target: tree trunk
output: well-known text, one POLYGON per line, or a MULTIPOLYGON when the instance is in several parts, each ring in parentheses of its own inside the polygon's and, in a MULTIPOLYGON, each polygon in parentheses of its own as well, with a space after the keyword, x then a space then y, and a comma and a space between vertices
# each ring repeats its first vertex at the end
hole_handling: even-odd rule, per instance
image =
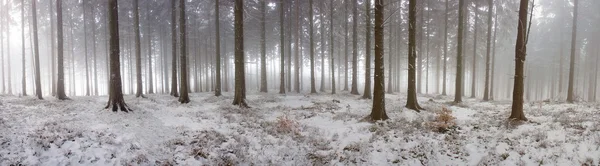
POLYGON ((490 82, 490 92, 489 94, 490 100, 494 100, 494 96, 495 88, 494 90, 495 81, 495 77, 496 55, 496 47, 497 29, 498 24, 497 21, 498 21, 497 16, 497 12, 494 17, 494 35, 492 40, 493 44, 492 57, 491 73, 490 82))
POLYGON ((86 6, 85 3, 87 1, 82 1, 82 7, 83 12, 82 13, 84 30, 83 28, 84 37, 84 41, 83 39, 84 44, 85 68, 85 72, 86 86, 85 84, 86 91, 85 95, 88 96, 90 96, 90 79, 89 73, 90 75, 89 69, 89 65, 88 60, 89 60, 88 56, 87 41, 87 27, 85 15, 86 12, 85 7, 86 6))
MULTIPOLYGON (((374 61, 375 65, 374 72, 374 90, 373 107, 370 116, 373 121, 384 120, 389 119, 386 113, 385 108, 385 88, 384 59, 384 24, 383 13, 384 7, 383 0, 375 0, 375 6, 374 10, 375 20, 374 34, 375 38, 375 57, 374 61)), ((368 2, 367 0, 367 6, 370 6, 368 2)))
MULTIPOLYGON (((371 23, 370 8, 371 6, 370 1, 366 1, 365 5, 366 7, 366 26, 365 47, 365 53, 366 51, 365 58, 365 82, 364 93, 362 97, 364 99, 370 99, 372 98, 371 89, 371 75, 370 71, 371 69, 371 56, 370 52, 371 48, 371 38, 370 34, 371 28, 370 30, 371 23)), ((383 45, 380 46, 383 48, 383 45)))
POLYGON ((233 105, 237 105, 241 107, 248 107, 245 97, 246 97, 245 78, 244 49, 243 18, 243 0, 235 0, 234 15, 235 42, 235 89, 233 105))
POLYGON ((479 8, 478 10, 479 5, 478 5, 477 1, 472 1, 474 2, 476 7, 475 8, 474 10, 475 16, 474 18, 475 22, 473 26, 474 32, 473 45, 474 43, 473 52, 473 60, 472 73, 471 94, 470 98, 474 98, 476 97, 475 93, 476 89, 476 81, 477 61, 477 42, 477 32, 478 18, 478 14, 479 8))
POLYGON ((573 24, 571 40, 571 50, 569 74, 569 81, 567 98, 567 102, 572 103, 576 100, 574 94, 574 76, 576 52, 577 48, 576 44, 577 36, 577 27, 578 7, 578 0, 574 0, 574 1, 573 24))
POLYGON ((96 24, 95 13, 95 9, 93 6, 92 11, 92 34, 92 42, 93 60, 93 64, 94 82, 93 84, 94 90, 93 94, 97 96, 99 95, 98 90, 98 78, 97 67, 98 61, 97 63, 96 44, 96 24))
POLYGON ((296 1, 296 15, 295 19, 296 23, 296 32, 295 47, 296 45, 295 54, 295 60, 294 64, 295 70, 294 68, 295 76, 295 81, 294 88, 296 92, 296 93, 300 93, 300 67, 301 69, 300 62, 301 59, 300 54, 300 47, 301 43, 299 42, 302 37, 303 33, 301 33, 300 20, 300 10, 299 5, 300 7, 300 1, 296 1))
POLYGON ((416 70, 415 66, 416 62, 416 37, 415 33, 416 29, 415 24, 416 26, 416 0, 410 0, 409 3, 409 43, 408 48, 409 46, 408 53, 408 80, 407 101, 406 108, 414 110, 418 112, 422 109, 419 105, 416 93, 417 93, 416 84, 416 70))
POLYGON ((8 92, 6 93, 11 94, 12 94, 12 87, 11 74, 12 76, 11 67, 11 62, 10 57, 11 59, 10 48, 10 39, 9 34, 11 34, 10 31, 10 23, 9 25, 10 19, 9 11, 11 7, 10 5, 13 3, 7 3, 6 6, 5 17, 6 21, 5 19, 6 26, 5 24, 6 33, 6 37, 7 41, 6 40, 7 45, 6 47, 7 57, 6 62, 7 60, 7 75, 8 89, 7 87, 8 92))
POLYGON ((216 67, 215 78, 216 79, 215 96, 220 96, 222 95, 221 88, 221 66, 220 37, 219 8, 219 0, 215 0, 215 27, 216 25, 215 31, 216 29, 215 38, 215 56, 216 64, 215 62, 216 67))
POLYGON ((24 11, 25 1, 23 0, 21 0, 21 27, 22 31, 21 35, 22 41, 22 81, 22 94, 23 96, 27 96, 27 92, 26 71, 26 66, 25 45, 25 18, 24 11))
POLYGON ((59 100, 63 100, 68 99, 65 93, 64 76, 64 60, 63 55, 64 51, 63 40, 63 33, 62 12, 62 0, 56 0, 57 18, 57 52, 57 85, 56 96, 59 100))
POLYGON ((442 82, 443 80, 442 87, 442 95, 447 95, 446 88, 447 90, 447 65, 448 57, 447 59, 448 45, 448 11, 449 7, 448 4, 448 0, 445 0, 445 16, 444 25, 445 23, 444 30, 444 39, 443 58, 443 77, 442 82))
MULTIPOLYGON (((348 81, 349 77, 348 72, 348 38, 349 34, 348 29, 348 19, 344 19, 345 22, 344 27, 345 31, 344 36, 344 57, 345 55, 344 64, 344 75, 345 73, 344 87, 343 91, 348 91, 348 81)), ((345 12, 345 16, 348 16, 348 5, 347 0, 344 0, 345 12)))
POLYGON ((330 61, 331 67, 330 65, 331 71, 331 77, 332 81, 331 82, 332 90, 332 94, 336 94, 335 72, 335 68, 334 61, 335 63, 334 52, 334 36, 333 17, 333 13, 334 9, 333 6, 334 0, 331 0, 330 3, 330 18, 329 22, 330 24, 329 28, 330 36, 330 61))
POLYGON ((280 39, 280 81, 279 94, 285 94, 285 64, 284 66, 285 61, 285 57, 284 52, 285 54, 284 37, 284 0, 280 0, 279 8, 280 12, 280 21, 279 19, 280 27, 280 35, 279 33, 280 39))
MULTIPOLYGON (((50 74, 51 79, 51 95, 56 95, 56 75, 57 71, 56 70, 56 66, 55 47, 55 40, 54 14, 54 8, 51 2, 50 3, 50 15, 49 13, 50 21, 50 30, 51 28, 50 37, 50 43, 51 47, 50 49, 51 53, 51 57, 50 64, 51 70, 50 70, 52 74, 50 74)), ((24 5, 23 3, 22 8, 24 5)), ((24 27, 23 30, 24 32, 24 27)))
POLYGON ((314 53, 314 49, 313 30, 313 7, 312 9, 313 0, 309 0, 309 31, 310 55, 310 59, 311 85, 311 94, 315 94, 317 93, 315 85, 315 74, 314 53))
POLYGON ((487 19, 488 25, 487 40, 486 59, 486 70, 485 83, 483 100, 485 101, 489 101, 489 96, 490 72, 490 60, 491 48, 492 28, 492 17, 493 11, 492 13, 493 5, 493 0, 488 0, 488 21, 487 19))
POLYGON ((358 0, 354 0, 353 5, 353 18, 352 16, 353 24, 352 30, 353 36, 353 44, 353 49, 352 60, 353 58, 352 65, 352 81, 351 94, 358 95, 359 95, 358 88, 358 45, 357 47, 358 39, 357 31, 358 13, 357 11, 358 7, 358 0))
POLYGON ((138 0, 133 0, 133 6, 134 14, 133 12, 134 21, 135 49, 136 69, 136 97, 144 97, 143 94, 142 76, 141 65, 141 48, 140 41, 139 10, 138 0))
POLYGON ((455 96, 454 103, 461 103, 462 101, 462 93, 463 95, 462 89, 463 85, 462 81, 463 77, 463 68, 462 64, 463 60, 462 61, 463 47, 463 36, 464 30, 463 32, 464 24, 464 0, 459 0, 458 22, 457 39, 457 66, 456 73, 455 92, 455 96))
POLYGON ((172 47, 171 51, 172 53, 172 58, 171 77, 171 82, 172 80, 170 96, 179 97, 177 81, 178 76, 177 75, 177 46, 176 17, 176 1, 178 0, 171 0, 171 31, 172 43, 171 41, 172 47))
POLYGON ((33 32, 34 51, 35 65, 35 78, 36 94, 38 99, 43 99, 42 94, 41 84, 40 77, 39 50, 38 41, 37 18, 36 1, 32 1, 32 6, 33 32))
POLYGON ((180 15, 179 20, 179 24, 180 32, 179 30, 180 48, 180 53, 181 51, 180 59, 181 63, 180 68, 181 81, 180 86, 180 92, 179 102, 183 104, 191 102, 190 101, 188 94, 189 93, 188 86, 187 62, 188 61, 187 57, 186 42, 186 28, 185 5, 185 1, 183 0, 179 0, 180 5, 179 9, 180 15))
POLYGON ((324 13, 323 4, 325 0, 321 0, 320 7, 319 5, 320 19, 320 32, 321 30, 320 37, 321 41, 320 43, 320 47, 321 67, 321 72, 320 90, 318 91, 322 92, 325 92, 325 64, 324 66, 325 57, 324 50, 325 46, 324 33, 325 33, 324 28, 324 19, 323 21, 324 13))
MULTIPOLYGON (((153 70, 152 59, 153 48, 152 41, 152 26, 150 23, 150 15, 151 11, 149 5, 147 5, 146 17, 147 33, 145 36, 145 39, 147 35, 148 47, 145 49, 147 49, 148 57, 148 85, 147 90, 148 94, 153 94, 154 92, 153 70)), ((147 4, 149 3, 148 1, 147 4)))
POLYGON ((126 112, 131 111, 123 99, 121 79, 120 68, 120 57, 119 40, 118 11, 117 0, 108 0, 109 28, 110 40, 109 38, 110 46, 110 88, 109 99, 106 108, 112 107, 112 111, 115 112, 119 110, 126 112))
POLYGON ((261 63, 261 67, 260 72, 261 72, 260 77, 261 81, 260 82, 260 92, 268 92, 267 74, 266 63, 266 39, 265 35, 266 35, 266 6, 266 0, 260 0, 261 19, 260 28, 260 37, 261 35, 260 44, 261 57, 260 59, 261 63))
POLYGON ((513 97, 512 110, 509 119, 528 121, 523 111, 523 103, 524 81, 523 83, 524 75, 524 68, 526 57, 527 31, 528 18, 529 0, 521 0, 520 4, 519 17, 518 23, 516 43, 515 50, 515 75, 514 82, 513 97))

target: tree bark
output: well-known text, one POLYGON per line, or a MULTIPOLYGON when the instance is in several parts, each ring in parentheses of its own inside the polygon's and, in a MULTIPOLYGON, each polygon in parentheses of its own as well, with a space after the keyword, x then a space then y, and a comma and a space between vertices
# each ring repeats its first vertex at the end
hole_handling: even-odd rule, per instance
POLYGON ((109 40, 110 50, 110 90, 108 103, 105 109, 111 107, 113 112, 120 110, 126 112, 130 111, 132 110, 128 107, 123 98, 122 89, 120 69, 120 60, 119 37, 118 14, 118 4, 117 0, 108 0, 109 28, 109 32, 110 36, 109 40))
POLYGON ((477 32, 478 18, 478 14, 479 8, 478 10, 479 5, 478 5, 477 1, 473 1, 475 4, 475 8, 474 10, 475 16, 474 18, 475 22, 473 26, 474 31, 473 42, 474 47, 473 48, 473 52, 472 73, 471 94, 470 98, 474 98, 476 97, 475 93, 476 89, 476 81, 477 61, 477 42, 477 32))
POLYGON ((234 15, 235 42, 235 89, 233 105, 237 105, 244 108, 248 107, 245 97, 246 97, 245 78, 244 49, 243 18, 243 0, 235 0, 234 15))
MULTIPOLYGON (((371 5, 369 0, 365 2, 366 10, 366 26, 365 47, 365 53, 366 51, 365 58, 365 80, 364 93, 362 97, 364 99, 370 99, 372 98, 371 89, 371 75, 370 71, 371 69, 371 56, 370 52, 371 48, 371 38, 370 34, 371 28, 370 29, 371 23, 370 9, 371 5)), ((383 45, 380 46, 383 47, 383 45)))
POLYGON ((171 80, 172 82, 170 95, 175 97, 179 97, 177 81, 178 76, 177 75, 177 46, 176 17, 176 1, 178 0, 171 0, 171 29, 172 43, 171 41, 172 47, 172 51, 171 49, 172 55, 171 80))
POLYGON ((284 38, 285 40, 284 33, 284 0, 280 0, 279 10, 280 14, 280 21, 279 19, 280 27, 280 44, 280 81, 279 94, 285 94, 285 54, 284 38))
POLYGON ((515 50, 515 73, 513 93, 513 97, 512 110, 509 119, 528 121, 523 111, 523 103, 524 81, 523 83, 524 75, 524 68, 526 57, 527 31, 528 18, 529 0, 521 0, 520 3, 518 22, 517 34, 515 50))
POLYGON ((315 74, 314 53, 314 49, 313 30, 313 10, 312 8, 313 0, 309 0, 309 31, 310 55, 310 59, 311 85, 311 94, 315 94, 317 93, 315 85, 315 74))
MULTIPOLYGON (((374 10, 375 20, 374 34, 375 38, 375 57, 374 61, 375 65, 374 72, 374 91, 373 106, 370 117, 374 121, 390 119, 386 113, 385 108, 385 92, 384 55, 384 26, 383 13, 384 7, 383 0, 375 0, 375 6, 374 10)), ((368 0, 366 5, 369 6, 368 0)))
POLYGON ((320 43, 320 47, 321 67, 321 71, 320 90, 318 91, 323 92, 325 92, 325 64, 324 66, 325 57, 324 50, 325 46, 324 33, 325 33, 324 28, 324 22, 323 17, 324 19, 324 13, 323 4, 325 0, 321 0, 320 7, 319 5, 320 19, 320 32, 321 30, 320 37, 321 41, 320 43))
POLYGON ((181 77, 180 75, 181 80, 180 87, 180 91, 179 102, 183 104, 191 102, 190 101, 188 94, 189 94, 188 84, 187 61, 188 61, 187 57, 186 42, 186 24, 185 9, 186 11, 185 4, 185 0, 179 0, 180 5, 179 9, 180 15, 179 20, 179 24, 180 32, 179 30, 180 48, 180 53, 181 51, 180 59, 181 63, 180 67, 181 77))
POLYGON ((408 80, 407 101, 406 108, 414 110, 418 112, 423 109, 419 106, 416 92, 417 94, 416 83, 416 67, 415 69, 416 61, 416 37, 415 33, 416 29, 415 24, 416 26, 416 0, 410 0, 409 3, 409 43, 408 48, 409 46, 408 53, 408 80))
POLYGON ((260 92, 268 92, 267 74, 266 63, 266 36, 265 38, 266 31, 265 26, 266 28, 266 0, 260 0, 261 20, 260 26, 261 30, 260 33, 261 37, 260 41, 261 61, 261 67, 260 72, 261 72, 260 76, 261 81, 260 82, 260 92))
POLYGON ((220 37, 220 33, 219 10, 219 0, 215 0, 215 31, 216 29, 215 38, 215 56, 216 64, 215 62, 216 67, 215 78, 216 79, 215 96, 220 96, 222 95, 221 88, 221 64, 220 37))
POLYGON ((25 6, 25 1, 23 0, 21 0, 21 25, 22 33, 21 31, 22 45, 22 80, 21 85, 22 83, 22 94, 23 96, 27 96, 27 90, 26 71, 26 65, 25 46, 25 19, 26 19, 24 14, 25 12, 24 8, 25 6))
POLYGON ((332 90, 332 94, 336 94, 336 89, 335 72, 335 68, 334 61, 335 63, 334 52, 334 36, 333 17, 333 13, 334 9, 333 6, 334 0, 331 0, 330 3, 330 18, 329 22, 330 26, 329 25, 330 39, 330 61, 331 67, 330 65, 331 71, 331 80, 332 78, 331 84, 332 90))
MULTIPOLYGON (((344 27, 345 31, 344 36, 344 72, 345 76, 344 77, 344 87, 343 91, 348 91, 348 82, 349 77, 348 72, 348 38, 349 34, 348 29, 348 19, 344 19, 345 22, 344 27)), ((345 12, 345 16, 348 16, 348 5, 347 0, 344 0, 345 12)))
POLYGON ((301 44, 299 39, 302 38, 303 33, 301 33, 300 20, 300 10, 299 5, 300 7, 300 1, 296 1, 296 15, 295 19, 296 23, 296 32, 295 47, 296 45, 295 54, 295 60, 294 64, 295 70, 294 68, 295 76, 295 81, 294 88, 296 92, 296 93, 300 93, 300 59, 301 61, 300 52, 300 46, 301 44))
POLYGON ((57 73, 57 85, 56 96, 59 100, 63 100, 68 99, 65 93, 64 76, 64 60, 63 56, 64 52, 63 39, 63 33, 62 12, 62 0, 56 0, 57 18, 57 73))
POLYGON ((444 30, 444 39, 443 58, 443 77, 442 82, 443 80, 442 87, 442 95, 447 95, 447 90, 446 92, 447 86, 447 65, 448 57, 447 59, 448 45, 448 13, 449 7, 448 0, 445 0, 445 16, 444 25, 445 23, 444 30))
POLYGON ((358 41, 357 29, 358 15, 358 11, 357 13, 358 5, 358 0, 354 0, 353 5, 353 18, 352 16, 353 24, 352 30, 353 36, 353 44, 353 49, 352 60, 353 58, 352 65, 352 81, 351 94, 355 95, 359 95, 358 88, 358 45, 357 47, 358 41))
POLYGON ((39 54, 38 37, 37 18, 36 1, 32 1, 32 6, 33 32, 34 51, 35 65, 35 78, 36 94, 38 99, 43 99, 42 89, 41 88, 40 73, 39 54))
POLYGON ((457 39, 457 63, 455 89, 455 96, 454 103, 461 103, 462 101, 462 93, 463 95, 462 89, 463 85, 462 81, 463 77, 463 68, 462 64, 463 62, 462 58, 463 50, 463 36, 464 30, 463 32, 464 24, 464 0, 459 0, 458 22, 457 39))
POLYGON ((489 101, 490 97, 489 98, 490 70, 490 60, 491 48, 492 28, 492 17, 493 11, 492 13, 493 4, 493 0, 488 0, 488 21, 487 19, 488 25, 487 40, 486 59, 486 70, 485 83, 483 100, 485 101, 489 101))
POLYGON ((144 97, 143 94, 142 76, 141 65, 141 51, 140 38, 139 13, 139 9, 138 0, 133 0, 133 8, 134 12, 133 15, 134 21, 135 49, 136 69, 136 97, 144 97))
POLYGON ((577 46, 576 44, 577 36, 577 27, 578 7, 578 0, 574 0, 573 22, 572 24, 573 26, 572 31, 571 46, 571 50, 569 74, 569 80, 567 96, 567 102, 572 103, 576 100, 574 94, 574 79, 575 71, 574 73, 575 67, 575 62, 577 46))

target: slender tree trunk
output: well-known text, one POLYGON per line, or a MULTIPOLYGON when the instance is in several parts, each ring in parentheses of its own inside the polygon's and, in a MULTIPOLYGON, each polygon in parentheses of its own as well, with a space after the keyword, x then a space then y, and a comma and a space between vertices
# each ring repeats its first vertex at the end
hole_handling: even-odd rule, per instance
POLYGON ((141 51, 140 38, 139 13, 139 0, 133 0, 133 11, 134 9, 133 17, 134 21, 135 49, 136 69, 136 97, 143 97, 142 73, 141 68, 142 70, 141 63, 141 51))
POLYGON ((23 96, 27 96, 27 91, 26 72, 26 65, 25 46, 25 18, 25 11, 24 9, 25 5, 25 1, 23 0, 21 0, 21 25, 22 33, 21 31, 22 45, 22 83, 21 81, 22 87, 22 94, 23 96))
POLYGON ((456 58, 457 64, 456 74, 455 91, 455 96, 454 103, 461 103, 462 101, 462 93, 463 95, 462 89, 463 85, 462 81, 463 77, 462 78, 463 72, 463 62, 462 58, 463 50, 463 36, 464 30, 463 32, 464 24, 464 0, 459 0, 458 22, 457 39, 457 60, 456 58))
MULTIPOLYGON (((345 57, 344 62, 344 72, 345 74, 344 87, 343 91, 348 91, 348 77, 349 79, 348 70, 348 47, 348 38, 349 34, 348 29, 348 19, 344 19, 345 22, 344 27, 345 31, 344 36, 344 53, 345 57)), ((348 4, 350 3, 346 2, 349 0, 344 0, 345 12, 345 16, 348 16, 348 4)))
MULTIPOLYGON (((153 94, 154 92, 154 84, 153 73, 152 56, 153 52, 152 37, 152 24, 150 24, 150 17, 151 11, 149 5, 147 5, 146 17, 147 33, 147 37, 148 45, 147 49, 148 57, 148 86, 147 88, 148 94, 153 94)), ((149 4, 149 2, 145 2, 148 4, 149 4)))
POLYGON ((320 19, 320 32, 321 30, 320 37, 321 41, 320 43, 320 47, 321 67, 321 74, 320 89, 319 91, 321 92, 325 92, 325 64, 324 66, 325 57, 324 50, 325 46, 324 33, 325 33, 324 28, 324 19, 323 21, 324 13, 323 4, 325 0, 321 0, 320 7, 319 5, 320 19))
POLYGON ((85 66, 85 72, 86 86, 85 84, 86 91, 85 95, 88 96, 90 96, 90 86, 89 66, 88 62, 89 58, 88 58, 87 39, 87 27, 86 20, 85 15, 86 17, 85 2, 87 1, 82 1, 82 7, 83 12, 82 13, 84 30, 83 28, 84 37, 84 41, 83 39, 84 44, 85 66))
POLYGON ((63 40, 63 33, 62 12, 62 0, 56 0, 57 18, 57 48, 58 52, 57 53, 57 78, 57 90, 56 97, 61 100, 67 99, 67 97, 65 93, 64 76, 64 60, 63 55, 64 51, 63 40))
POLYGON ((11 34, 10 31, 9 19, 10 19, 9 11, 12 3, 8 3, 8 1, 7 1, 5 13, 5 20, 6 26, 5 24, 6 34, 6 44, 7 42, 6 51, 7 55, 6 59, 7 63, 7 78, 8 86, 7 91, 8 94, 12 94, 12 85, 11 74, 12 76, 11 67, 11 62, 10 57, 11 59, 10 48, 10 39, 9 35, 11 34))
POLYGON ((490 100, 494 100, 494 96, 495 88, 494 90, 495 80, 495 76, 496 58, 496 47, 497 29, 498 24, 497 21, 497 12, 494 17, 494 35, 492 40, 493 44, 492 56, 491 60, 492 62, 490 82, 490 95, 489 93, 490 100))
POLYGON ((569 82, 568 87, 567 102, 572 103, 576 100, 574 94, 574 79, 575 71, 574 73, 575 67, 575 62, 577 46, 576 44, 577 38, 577 27, 578 7, 578 0, 574 0, 574 4, 573 21, 572 25, 573 25, 572 31, 571 46, 571 50, 569 74, 569 82))
POLYGON ((523 83, 524 75, 524 69, 526 54, 527 34, 528 14, 529 4, 529 0, 520 0, 519 17, 518 23, 516 43, 515 50, 515 63, 516 65, 515 72, 512 109, 509 119, 528 121, 523 111, 523 103, 524 81, 523 83))
POLYGON ((220 37, 219 8, 219 0, 215 0, 215 27, 216 25, 215 31, 216 29, 215 38, 215 56, 216 64, 215 62, 216 68, 215 76, 216 81, 215 96, 220 96, 222 95, 221 90, 221 64, 220 37))
POLYGON ((266 36, 265 38, 266 30, 266 4, 265 0, 260 0, 261 20, 260 26, 261 30, 260 34, 261 36, 260 42, 261 58, 261 73, 260 75, 261 77, 260 92, 268 92, 267 80, 266 61, 266 36))
POLYGON ((351 94, 358 95, 359 95, 358 88, 358 45, 357 47, 358 41, 357 28, 358 16, 357 7, 358 9, 358 4, 357 0, 354 0, 353 5, 353 25, 352 29, 353 37, 353 43, 352 66, 352 81, 351 94))
MULTIPOLYGON (((384 26, 383 13, 384 7, 383 0, 375 0, 375 6, 374 10, 375 20, 374 34, 375 38, 375 57, 374 61, 375 65, 374 72, 374 91, 373 106, 370 117, 373 121, 384 120, 389 119, 385 111, 385 90, 384 59, 384 26)), ((367 0, 367 6, 370 6, 368 2, 367 0)))
POLYGON ((244 46, 244 42, 243 44, 244 39, 243 30, 243 0, 235 0, 234 15, 235 42, 235 91, 233 105, 237 105, 241 107, 248 107, 248 106, 245 100, 246 94, 245 81, 244 46))
POLYGON ((370 52, 371 48, 371 34, 370 36, 371 27, 370 29, 371 23, 370 7, 371 7, 370 1, 366 1, 365 5, 366 7, 366 26, 365 47, 366 45, 365 52, 366 52, 365 57, 365 82, 364 93, 362 97, 362 98, 366 99, 370 99, 372 98, 371 89, 371 72, 370 74, 371 66, 371 56, 370 52))
POLYGON ((121 78, 120 69, 120 57, 119 40, 118 11, 117 0, 109 0, 108 3, 109 20, 110 48, 110 88, 109 99, 106 108, 112 107, 112 111, 115 112, 119 110, 126 112, 131 111, 123 99, 121 78))
POLYGON ((416 37, 415 33, 416 29, 415 24, 416 26, 416 0, 410 0, 409 3, 409 43, 408 48, 409 46, 408 55, 408 88, 407 92, 408 92, 406 108, 414 110, 418 112, 423 109, 419 106, 416 92, 417 94, 416 82, 415 77, 416 79, 416 70, 415 66, 416 62, 416 37))
POLYGON ((447 65, 448 57, 447 59, 448 45, 448 13, 449 11, 448 0, 445 0, 445 16, 444 25, 445 23, 444 30, 444 35, 443 62, 443 77, 442 82, 443 80, 442 91, 442 95, 447 95, 447 90, 446 92, 447 86, 447 65))
POLYGON ((473 46, 474 44, 473 51, 473 60, 472 73, 471 94, 470 98, 475 98, 476 96, 475 94, 477 82, 476 83, 477 61, 477 43, 478 43, 477 39, 478 29, 477 31, 478 19, 478 14, 479 8, 478 10, 479 5, 478 5, 477 1, 474 1, 475 5, 476 6, 474 10, 475 16, 474 18, 475 22, 473 26, 474 31, 473 46))
POLYGON ((98 78, 97 67, 98 61, 97 63, 96 44, 96 24, 95 13, 95 9, 93 6, 92 11, 92 42, 93 60, 93 66, 94 80, 93 87, 94 91, 93 94, 97 96, 98 94, 99 96, 98 89, 98 78))
POLYGON ((176 21, 176 4, 177 0, 171 0, 171 35, 172 40, 171 45, 172 43, 172 50, 171 48, 172 53, 171 82, 172 80, 171 86, 171 90, 170 95, 175 97, 179 97, 177 79, 178 79, 177 72, 177 42, 176 21))
POLYGON ((35 65, 35 78, 36 94, 38 99, 43 99, 42 94, 41 84, 40 77, 39 53, 38 40, 37 20, 37 18, 36 1, 32 1, 32 6, 33 32, 34 51, 35 65))
MULTIPOLYGON (((55 64, 56 66, 55 45, 55 40, 54 16, 54 12, 55 14, 54 8, 52 4, 52 1, 50 1, 50 15, 49 13, 50 21, 50 30, 51 28, 50 37, 50 41, 51 49, 50 47, 51 55, 50 65, 51 67, 51 73, 53 74, 50 74, 51 79, 51 95, 55 96, 56 94, 56 73, 57 73, 55 64)), ((24 5, 23 3, 22 7, 24 5)))
POLYGON ((186 28, 185 5, 185 1, 183 0, 179 0, 180 5, 179 10, 180 14, 179 21, 179 26, 180 30, 179 33, 180 44, 181 42, 180 49, 181 54, 180 57, 181 64, 180 66, 181 74, 180 95, 179 100, 182 104, 189 103, 190 101, 188 94, 189 92, 188 87, 188 83, 187 64, 188 58, 187 60, 186 39, 186 28))
POLYGON ((330 19, 329 21, 330 25, 329 29, 330 35, 330 61, 331 67, 330 65, 331 71, 331 80, 332 78, 331 84, 332 90, 332 94, 336 94, 335 72, 335 68, 334 61, 335 63, 334 52, 334 35, 333 18, 333 13, 334 9, 333 6, 334 0, 331 0, 330 3, 330 19))
POLYGON ((309 0, 309 29, 310 55, 310 69, 311 75, 310 73, 311 81, 311 94, 315 94, 317 93, 315 85, 315 74, 314 53, 314 49, 313 30, 313 7, 312 9, 313 4, 313 0, 309 0))
POLYGON ((489 101, 489 88, 490 80, 490 60, 491 48, 492 28, 492 17, 493 11, 492 13, 493 5, 493 0, 488 0, 488 21, 487 19, 488 25, 487 40, 486 59, 486 73, 485 80, 484 95, 483 100, 485 101, 489 101))
POLYGON ((294 64, 295 70, 294 68, 295 74, 295 81, 294 88, 297 93, 300 93, 300 68, 301 70, 300 61, 301 60, 300 53, 300 47, 301 43, 299 42, 302 37, 303 33, 301 33, 300 20, 301 15, 300 14, 300 10, 299 5, 300 7, 300 1, 296 1, 296 15, 295 19, 296 23, 296 32, 295 47, 296 45, 295 54, 295 60, 294 64))
POLYGON ((285 64, 284 66, 285 61, 285 57, 284 52, 285 54, 284 37, 284 0, 280 0, 279 11, 280 9, 280 23, 280 50, 280 81, 279 94, 285 94, 285 64))

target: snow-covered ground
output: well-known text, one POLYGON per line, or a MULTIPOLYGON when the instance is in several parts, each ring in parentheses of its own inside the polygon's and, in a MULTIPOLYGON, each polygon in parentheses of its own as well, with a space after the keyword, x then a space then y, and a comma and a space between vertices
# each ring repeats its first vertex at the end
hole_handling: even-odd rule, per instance
POLYGON ((404 95, 386 95, 387 112, 391 120, 374 124, 362 121, 370 112, 371 102, 349 94, 331 95, 326 94, 314 95, 291 94, 285 96, 274 94, 250 94, 247 99, 252 109, 241 109, 231 105, 233 95, 227 92, 224 97, 213 97, 210 93, 191 94, 192 103, 182 105, 169 95, 149 95, 147 99, 137 99, 132 96, 126 96, 126 102, 135 112, 127 113, 103 110, 107 97, 73 97, 73 100, 61 101, 48 97, 46 101, 27 97, 0 96, 0 165, 22 164, 27 165, 600 165, 600 105, 593 103, 566 104, 537 102, 525 104, 526 114, 530 121, 522 124, 514 124, 508 121, 510 102, 485 102, 470 100, 458 106, 447 105, 452 98, 436 96, 422 96, 418 99, 425 110, 420 113, 403 108, 405 100, 404 95), (441 107, 448 107, 456 118, 457 127, 443 133, 435 131, 431 125, 441 107))

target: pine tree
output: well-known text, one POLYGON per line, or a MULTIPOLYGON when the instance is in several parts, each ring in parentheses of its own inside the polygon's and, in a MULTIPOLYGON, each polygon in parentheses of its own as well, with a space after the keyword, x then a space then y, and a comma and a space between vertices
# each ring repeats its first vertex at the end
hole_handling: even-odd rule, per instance
POLYGON ((515 72, 513 93, 512 110, 509 119, 528 121, 523 111, 524 74, 524 68, 526 55, 527 37, 528 12, 529 6, 529 0, 521 0, 519 9, 518 22, 517 35, 515 49, 515 72))
POLYGON ((422 110, 418 103, 416 87, 416 67, 415 69, 417 55, 416 54, 416 37, 415 33, 416 29, 415 24, 416 26, 416 0, 409 0, 409 31, 408 66, 408 88, 407 92, 408 92, 406 108, 408 108, 417 111, 422 110))
POLYGON ((574 90, 574 84, 575 66, 576 50, 578 49, 576 44, 577 36, 577 27, 578 7, 578 1, 580 0, 574 0, 573 20, 572 24, 573 26, 572 31, 570 59, 569 76, 568 92, 567 97, 567 102, 572 103, 575 101, 574 90))
POLYGON ((370 116, 373 121, 384 120, 389 119, 386 113, 385 108, 385 91, 384 60, 384 24, 383 13, 384 7, 383 0, 375 0, 375 6, 374 10, 375 24, 374 30, 375 40, 375 57, 374 61, 375 65, 374 72, 374 90, 373 107, 370 116))
POLYGON ((171 80, 172 82, 170 95, 175 97, 179 97, 177 79, 177 50, 176 19, 176 1, 178 0, 171 0, 171 26, 172 50, 171 48, 172 54, 171 80))
POLYGON ((365 4, 366 8, 366 34, 365 39, 366 37, 365 44, 366 48, 365 49, 366 54, 365 59, 365 82, 364 93, 362 97, 364 99, 370 99, 372 98, 371 89, 371 72, 370 74, 371 66, 371 38, 370 34, 371 28, 370 30, 371 22, 370 9, 371 5, 369 0, 367 0, 365 4))
POLYGON ((246 102, 246 94, 245 79, 244 48, 243 11, 243 0, 235 0, 234 15, 234 25, 235 33, 234 31, 235 39, 235 61, 234 59, 235 67, 235 88, 233 105, 237 105, 246 109, 248 106, 246 102))
POLYGON ((188 84, 189 80, 188 79, 187 64, 188 58, 187 60, 186 45, 186 29, 185 0, 179 0, 180 5, 179 8, 180 15, 179 20, 179 24, 180 32, 179 30, 180 48, 180 53, 181 51, 180 58, 181 63, 180 68, 180 79, 181 77, 180 86, 180 91, 179 102, 183 104, 191 102, 190 101, 188 94, 189 94, 188 84))
POLYGON ((57 85, 56 96, 59 100, 63 100, 68 99, 65 93, 64 76, 64 60, 63 56, 64 52, 63 37, 63 32, 62 11, 62 0, 56 0, 57 22, 57 51, 58 49, 57 56, 57 85))
POLYGON ((118 4, 117 0, 108 0, 108 13, 109 21, 108 25, 109 27, 110 65, 110 72, 109 99, 106 108, 112 107, 112 111, 115 112, 119 110, 127 112, 132 110, 128 107, 123 98, 121 78, 120 69, 120 58, 119 37, 118 14, 118 4))
POLYGON ((36 0, 32 1, 32 6, 33 32, 34 55, 35 67, 35 78, 36 94, 38 99, 43 99, 42 94, 40 74, 39 53, 38 38, 37 17, 36 0))
POLYGON ((464 30, 463 32, 464 24, 464 0, 459 0, 458 22, 457 39, 457 60, 456 58, 457 63, 455 89, 455 96, 454 103, 461 103, 462 101, 462 97, 463 91, 462 87, 463 87, 463 56, 463 36, 464 30))

